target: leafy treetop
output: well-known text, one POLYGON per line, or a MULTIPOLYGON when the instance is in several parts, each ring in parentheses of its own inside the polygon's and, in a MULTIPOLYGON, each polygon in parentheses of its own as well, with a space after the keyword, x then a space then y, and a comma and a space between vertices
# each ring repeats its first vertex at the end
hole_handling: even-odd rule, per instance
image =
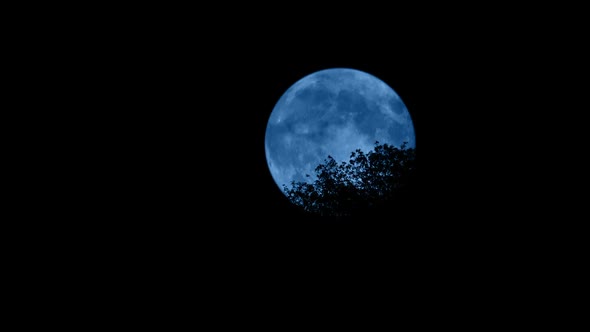
POLYGON ((309 212, 322 215, 337 216, 345 216, 359 214, 384 203, 392 201, 397 191, 407 184, 415 168, 415 149, 406 147, 407 141, 398 148, 392 145, 375 143, 375 148, 366 154, 359 149, 351 153, 350 160, 339 164, 330 156, 315 168, 316 180, 312 183, 291 181, 291 188, 284 186, 284 191, 291 202, 309 212))

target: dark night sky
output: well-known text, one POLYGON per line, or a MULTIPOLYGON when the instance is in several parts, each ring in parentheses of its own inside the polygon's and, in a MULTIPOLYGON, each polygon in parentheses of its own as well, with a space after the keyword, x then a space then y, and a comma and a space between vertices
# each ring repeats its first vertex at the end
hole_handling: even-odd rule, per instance
MULTIPOLYGON (((416 131, 418 151, 426 151, 431 137, 428 114, 438 113, 436 120, 453 108, 453 96, 436 91, 441 80, 431 70, 436 66, 427 60, 415 60, 415 51, 403 43, 374 48, 369 41, 351 39, 344 44, 326 45, 302 38, 287 42, 271 38, 238 44, 239 40, 248 36, 237 36, 226 41, 222 37, 206 44, 186 44, 182 35, 178 39, 146 40, 128 48, 121 58, 114 60, 118 74, 115 91, 119 98, 112 102, 116 106, 112 113, 118 135, 124 135, 116 151, 129 163, 125 173, 134 185, 129 189, 150 203, 140 213, 154 217, 192 219, 211 218, 237 225, 244 223, 282 223, 293 216, 289 205, 274 183, 267 168, 264 152, 264 136, 267 120, 277 100, 290 85, 307 74, 326 68, 347 67, 366 71, 385 81, 401 96, 411 113, 416 131), (158 214, 149 213, 154 208, 158 214), (217 48, 216 42, 224 44, 217 48)), ((438 134, 447 130, 436 129, 438 134)))
MULTIPOLYGON (((212 34, 201 28, 185 29, 171 27, 120 39, 120 45, 105 50, 98 71, 109 80, 104 88, 108 109, 106 117, 109 169, 105 178, 112 184, 105 214, 125 217, 123 223, 113 221, 111 227, 125 239, 136 231, 146 236, 138 237, 168 244, 217 243, 226 250, 260 250, 269 253, 273 247, 296 251, 303 244, 357 248, 362 244, 370 246, 408 245, 414 248, 432 248, 443 243, 476 243, 489 239, 504 228, 503 212, 513 204, 514 194, 503 200, 488 200, 489 188, 503 188, 502 172, 491 172, 505 166, 493 154, 510 142, 511 125, 496 114, 509 102, 496 96, 512 92, 494 85, 486 79, 503 75, 501 66, 483 60, 482 54, 491 52, 489 45, 453 35, 454 31, 417 31, 411 25, 402 30, 380 26, 380 33, 351 29, 333 34, 321 27, 314 31, 286 30, 271 34, 267 28, 230 29, 212 34), (273 181, 267 167, 264 151, 264 133, 269 115, 282 93, 300 78, 315 71, 334 67, 346 67, 365 71, 383 80, 399 94, 411 114, 415 129, 419 180, 409 191, 405 204, 410 210, 399 216, 392 212, 340 223, 306 216, 288 203, 273 181), (484 217, 501 220, 492 225, 489 221, 472 222, 484 217)), ((515 154, 515 150, 509 149, 504 153, 515 154)))
POLYGON ((438 217, 445 218, 447 210, 464 209, 450 199, 454 194, 442 191, 437 185, 449 180, 435 178, 435 165, 442 164, 437 149, 452 139, 464 140, 455 131, 457 115, 445 114, 454 110, 455 98, 450 92, 449 83, 441 90, 441 80, 435 64, 415 59, 416 53, 408 45, 402 44, 375 49, 363 41, 348 43, 339 47, 320 48, 302 43, 277 47, 271 44, 260 47, 236 44, 235 50, 209 54, 197 59, 206 50, 192 49, 186 54, 173 49, 161 57, 153 56, 161 64, 148 63, 139 66, 140 78, 134 77, 133 99, 121 111, 126 124, 121 127, 127 136, 126 147, 120 150, 124 170, 122 178, 126 213, 130 218, 123 227, 130 233, 140 227, 151 237, 184 238, 188 244, 194 234, 226 243, 231 248, 251 248, 252 243, 268 248, 275 246, 291 251, 305 242, 310 242, 309 246, 328 246, 332 243, 349 246, 353 243, 390 245, 390 236, 401 241, 418 240, 422 242, 436 234, 440 226, 430 219, 432 211, 438 211, 438 217), (264 135, 268 118, 277 100, 295 81, 312 72, 333 67, 355 68, 372 74, 388 83, 403 99, 413 119, 416 134, 419 182, 409 191, 409 196, 403 204, 411 206, 410 211, 400 215, 393 206, 391 212, 356 220, 349 219, 338 222, 310 217, 292 206, 280 192, 268 171, 264 151, 264 135))
MULTIPOLYGON (((482 320, 483 324, 522 311, 520 298, 543 299, 552 280, 539 284, 539 278, 557 270, 545 262, 570 255, 555 254, 555 225, 568 217, 549 197, 569 193, 552 189, 571 168, 555 144, 570 119, 556 107, 539 114, 547 90, 563 83, 545 78, 545 65, 535 60, 558 49, 546 43, 547 34, 517 17, 512 27, 505 15, 515 11, 506 7, 484 19, 492 7, 476 11, 473 7, 450 8, 448 3, 441 4, 451 15, 423 3, 413 16, 396 3, 385 8, 355 4, 346 14, 333 7, 326 14, 299 3, 282 8, 250 8, 254 4, 232 5, 224 3, 221 11, 146 4, 63 12, 82 23, 50 17, 48 26, 63 24, 63 31, 47 31, 47 43, 38 46, 30 61, 44 60, 51 73, 34 84, 57 86, 55 96, 27 96, 42 103, 41 112, 48 118, 57 116, 67 130, 58 132, 48 123, 49 135, 63 136, 66 158, 38 158, 31 168, 34 173, 47 167, 51 184, 33 195, 54 198, 48 206, 27 205, 24 209, 41 213, 40 218, 18 220, 26 229, 25 238, 36 231, 41 240, 29 249, 27 241, 10 245, 9 256, 28 248, 33 259, 20 259, 20 265, 33 267, 23 289, 48 288, 57 295, 40 297, 52 303, 60 299, 101 316, 89 323, 120 316, 150 323, 168 309, 177 317, 191 317, 190 324, 200 324, 203 318, 214 317, 215 323, 265 321, 291 324, 314 314, 325 316, 330 309, 346 314, 346 325, 363 307, 372 315, 361 324, 396 313, 413 318, 411 323, 445 324, 429 311, 458 322, 486 311, 496 316, 482 320), (265 160, 264 138, 267 121, 276 101, 294 82, 315 71, 336 67, 354 68, 372 74, 391 86, 403 100, 412 118, 416 135, 417 179, 400 204, 366 217, 341 220, 310 218, 290 204, 273 181, 265 160), (563 165, 558 180, 550 177, 556 170, 538 167, 556 160, 563 165), (62 290, 71 288, 75 298, 67 298, 62 290), (538 46, 529 48, 532 38, 539 38, 538 46), (62 185, 62 179, 71 179, 72 185, 62 185), (543 269, 528 269, 536 263, 543 269), (84 305, 93 302, 98 310, 84 305), (479 303, 489 303, 490 311, 479 303)), ((545 16, 537 16, 543 26, 555 24, 545 16)), ((61 146, 48 142, 50 155, 61 146)), ((47 29, 41 25, 34 33, 41 34, 47 29)))
POLYGON ((528 245, 540 223, 529 215, 543 203, 526 199, 540 186, 527 157, 534 154, 540 131, 551 130, 550 125, 529 131, 535 110, 527 102, 537 95, 526 90, 530 70, 526 53, 513 52, 520 39, 507 43, 483 23, 480 30, 469 22, 454 25, 446 21, 429 25, 410 20, 396 24, 404 12, 386 13, 387 18, 366 17, 366 23, 348 18, 324 25, 307 16, 296 19, 298 23, 258 21, 244 14, 243 21, 202 20, 191 10, 182 15, 175 8, 168 17, 158 8, 149 15, 122 15, 122 24, 102 23, 94 35, 81 34, 85 43, 72 43, 74 51, 69 53, 78 82, 80 113, 74 125, 90 141, 80 140, 75 151, 85 151, 89 162, 77 160, 67 167, 84 169, 77 180, 73 210, 74 221, 63 227, 65 253, 77 255, 74 266, 78 274, 78 262, 86 262, 98 285, 113 283, 114 299, 134 288, 138 295, 157 298, 157 291, 201 299, 192 289, 205 290, 213 304, 236 298, 240 310, 265 293, 271 305, 307 292, 306 306, 321 293, 336 301, 361 292, 396 300, 401 292, 416 301, 423 301, 416 293, 442 294, 440 302, 455 298, 457 287, 474 297, 489 298, 481 291, 496 292, 513 280, 513 273, 535 258, 537 247, 528 245), (412 118, 416 134, 417 182, 408 190, 401 213, 395 206, 365 218, 334 220, 308 217, 289 203, 275 184, 266 165, 264 139, 267 120, 277 100, 294 82, 315 71, 336 67, 354 68, 372 74, 391 86, 403 100, 412 118))

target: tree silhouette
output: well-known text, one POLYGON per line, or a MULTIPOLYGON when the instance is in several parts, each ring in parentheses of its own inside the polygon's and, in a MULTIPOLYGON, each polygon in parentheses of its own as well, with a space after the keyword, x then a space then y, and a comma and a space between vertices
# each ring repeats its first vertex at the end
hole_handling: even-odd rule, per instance
POLYGON ((374 149, 366 154, 359 149, 351 153, 349 162, 343 162, 339 164, 330 156, 315 168, 316 180, 312 183, 291 181, 291 189, 284 185, 284 191, 291 202, 309 212, 325 216, 342 216, 359 215, 365 213, 371 209, 381 206, 385 203, 394 201, 399 190, 405 187, 411 179, 415 168, 415 148, 406 148, 407 141, 398 148, 392 145, 375 143, 374 149))

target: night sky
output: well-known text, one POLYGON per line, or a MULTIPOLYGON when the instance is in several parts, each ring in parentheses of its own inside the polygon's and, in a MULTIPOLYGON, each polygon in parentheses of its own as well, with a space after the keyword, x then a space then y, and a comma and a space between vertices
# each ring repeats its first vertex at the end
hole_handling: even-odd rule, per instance
MULTIPOLYGON (((310 216, 292 205, 280 191, 269 172, 265 156, 264 141, 267 120, 276 102, 288 87, 301 77, 317 70, 335 67, 355 68, 372 73, 386 82, 401 96, 411 114, 416 134, 418 166, 425 164, 431 158, 427 153, 430 144, 423 115, 433 111, 427 107, 434 104, 420 87, 430 84, 419 75, 422 71, 398 56, 379 61, 365 59, 335 58, 333 54, 297 57, 291 56, 278 60, 262 51, 247 59, 239 58, 189 66, 193 57, 188 57, 140 83, 141 89, 134 91, 141 102, 126 109, 124 130, 128 130, 124 146, 117 142, 117 163, 113 165, 117 180, 112 190, 108 216, 118 216, 106 222, 120 245, 156 250, 171 250, 183 257, 194 251, 207 252, 213 256, 279 259, 302 257, 319 264, 328 256, 338 259, 369 252, 377 259, 394 249, 409 245, 414 248, 413 255, 429 247, 442 226, 430 217, 438 209, 428 204, 439 199, 440 188, 431 187, 427 181, 431 167, 418 168, 419 181, 407 190, 403 212, 394 207, 365 218, 328 219, 310 216)), ((438 210, 438 216, 444 217, 444 210, 438 210)), ((448 200, 451 195, 447 192, 443 199, 448 200)))
POLYGON ((420 251, 446 244, 482 241, 482 235, 488 239, 507 223, 502 213, 507 203, 483 198, 490 186, 496 188, 502 180, 493 170, 503 163, 489 154, 499 151, 510 138, 494 134, 494 126, 501 126, 497 105, 502 102, 491 99, 501 91, 490 91, 491 86, 481 79, 495 70, 493 66, 469 65, 463 60, 474 56, 474 49, 450 43, 443 48, 433 42, 445 37, 434 35, 376 34, 373 39, 359 33, 337 35, 327 40, 322 34, 286 33, 280 38, 255 28, 210 35, 201 30, 170 29, 167 34, 148 34, 107 52, 99 66, 106 78, 103 89, 104 105, 102 138, 108 147, 103 150, 109 156, 104 177, 110 186, 101 214, 118 217, 103 227, 121 235, 120 239, 190 248, 212 243, 219 250, 275 255, 324 246, 346 250, 362 247, 408 246, 420 251), (336 67, 357 69, 372 74, 387 83, 401 97, 410 113, 416 134, 417 182, 407 189, 403 212, 394 207, 363 218, 336 220, 311 217, 291 205, 273 182, 265 160, 264 140, 267 121, 277 101, 294 82, 315 71, 336 67), (499 218, 501 224, 481 220, 482 216, 499 218))
MULTIPOLYGON (((551 268, 523 277, 521 273, 534 260, 544 263, 550 252, 539 254, 541 246, 554 243, 552 236, 538 236, 540 229, 550 230, 562 217, 541 221, 552 204, 545 196, 548 172, 539 173, 530 156, 561 160, 562 153, 543 144, 557 140, 553 124, 560 112, 547 112, 542 127, 532 120, 540 116, 532 101, 542 99, 536 89, 527 88, 531 78, 551 88, 562 83, 548 80, 535 60, 551 48, 540 33, 541 47, 527 54, 525 44, 538 27, 517 22, 527 30, 514 38, 502 15, 491 15, 487 22, 472 9, 456 8, 454 18, 442 13, 433 21, 437 8, 420 6, 415 19, 398 7, 367 7, 364 14, 356 3, 348 15, 315 13, 315 8, 290 3, 286 9, 254 8, 259 17, 224 3, 221 11, 147 5, 107 9, 87 30, 66 23, 66 30, 80 34, 66 42, 68 47, 40 48, 33 58, 57 53, 75 74, 65 77, 75 90, 59 89, 74 117, 63 115, 61 104, 43 101, 45 114, 58 114, 80 134, 63 136, 75 146, 67 151, 66 171, 73 173, 74 186, 61 186, 59 174, 49 174, 72 198, 58 201, 59 215, 36 206, 27 207, 43 214, 38 220, 22 221, 26 228, 41 224, 43 244, 34 248, 34 257, 46 255, 47 269, 26 258, 21 264, 35 267, 29 287, 50 275, 73 289, 77 299, 98 303, 100 311, 79 307, 102 316, 87 322, 103 321, 104 316, 127 315, 134 310, 143 314, 133 322, 159 317, 162 306, 198 325, 203 317, 211 316, 217 325, 229 321, 242 325, 275 317, 284 325, 333 309, 347 316, 361 306, 380 318, 403 313, 389 304, 411 311, 414 323, 444 324, 421 306, 461 321, 473 311, 487 311, 477 304, 490 303, 492 316, 484 324, 503 315, 507 304, 517 307, 510 312, 518 315, 525 306, 513 298, 528 286, 537 297, 544 296, 544 285, 529 286, 551 268), (329 68, 353 68, 369 73, 384 81, 401 97, 411 116, 416 136, 417 179, 405 192, 398 205, 390 205, 367 216, 338 219, 311 217, 290 204, 274 182, 267 165, 264 146, 266 123, 278 99, 294 82, 311 73, 329 68), (57 253, 46 249, 63 248, 57 253)), ((61 284, 47 282, 41 286, 56 291, 47 304, 63 298, 61 284)), ((63 78, 60 63, 48 62, 59 78, 63 78)), ((54 160, 41 160, 33 168, 41 168, 54 160)), ((27 245, 20 243, 9 248, 14 252, 27 245)), ((80 20, 88 21, 85 13, 78 13, 80 20)), ((53 196, 52 188, 43 188, 53 196)))
MULTIPOLYGON (((127 216, 131 218, 129 232, 145 220, 154 233, 160 226, 167 235, 211 232, 212 237, 229 237, 241 241, 248 237, 259 240, 287 238, 292 239, 320 232, 344 231, 352 234, 365 227, 385 230, 385 234, 393 227, 408 227, 427 209, 424 205, 438 189, 429 185, 431 152, 455 135, 446 133, 455 116, 444 114, 453 110, 453 94, 447 95, 448 84, 441 89, 436 62, 416 59, 416 51, 402 42, 377 47, 367 40, 353 38, 347 44, 325 45, 305 38, 295 39, 288 45, 271 39, 253 40, 251 44, 240 44, 228 41, 223 49, 216 48, 215 41, 192 45, 183 42, 185 35, 179 35, 178 39, 146 40, 129 48, 121 59, 113 60, 113 72, 120 71, 111 88, 119 97, 112 100, 109 112, 113 117, 116 134, 112 136, 117 160, 114 166, 119 183, 115 195, 120 196, 127 216), (353 68, 370 73, 390 85, 400 96, 411 114, 415 130, 419 172, 424 176, 409 190, 407 203, 415 209, 415 214, 397 217, 387 213, 362 220, 346 220, 340 224, 308 216, 292 206, 278 189, 271 176, 265 159, 264 140, 267 121, 273 108, 280 97, 294 82, 315 71, 336 67, 353 68)), ((246 36, 235 35, 229 40, 235 41, 246 36)))

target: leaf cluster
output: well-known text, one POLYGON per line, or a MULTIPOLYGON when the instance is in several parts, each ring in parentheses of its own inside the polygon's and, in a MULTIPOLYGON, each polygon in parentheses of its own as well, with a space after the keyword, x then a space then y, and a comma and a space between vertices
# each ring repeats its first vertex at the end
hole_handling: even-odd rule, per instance
POLYGON ((330 156, 315 168, 316 180, 311 183, 291 181, 291 187, 284 186, 284 191, 291 202, 309 212, 322 215, 339 216, 347 216, 357 214, 392 200, 396 192, 407 184, 415 168, 415 148, 407 148, 407 142, 403 143, 399 148, 391 145, 375 143, 374 149, 366 153, 358 149, 351 153, 350 160, 339 164, 330 156))

